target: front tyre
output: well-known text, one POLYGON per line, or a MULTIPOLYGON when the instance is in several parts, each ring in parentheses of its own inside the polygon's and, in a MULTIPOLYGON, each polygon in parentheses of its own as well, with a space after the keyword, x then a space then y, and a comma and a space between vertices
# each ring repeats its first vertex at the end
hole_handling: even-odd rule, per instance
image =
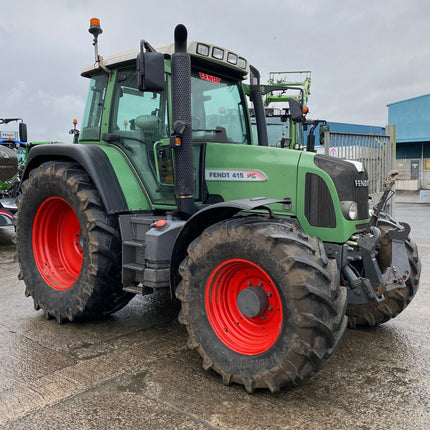
POLYGON ((198 350, 203 359, 203 366, 206 370, 210 368, 221 375, 225 384, 236 383, 243 384, 249 393, 258 388, 269 388, 273 393, 288 383, 295 383, 310 377, 322 368, 333 355, 346 327, 347 321, 344 315, 346 303, 346 290, 340 286, 335 262, 327 259, 323 248, 318 240, 309 238, 290 224, 254 216, 236 218, 218 223, 206 229, 203 234, 190 244, 187 256, 179 268, 182 279, 175 294, 183 304, 179 320, 186 325, 189 335, 189 346, 198 350))
POLYGON ((108 215, 101 204, 97 191, 86 173, 77 164, 69 162, 49 162, 30 172, 29 178, 22 183, 22 193, 17 201, 18 209, 16 225, 17 248, 22 277, 26 285, 26 295, 33 297, 35 309, 42 309, 47 317, 54 317, 58 322, 100 317, 114 312, 124 306, 134 296, 123 291, 120 280, 121 268, 121 244, 116 217, 108 215))

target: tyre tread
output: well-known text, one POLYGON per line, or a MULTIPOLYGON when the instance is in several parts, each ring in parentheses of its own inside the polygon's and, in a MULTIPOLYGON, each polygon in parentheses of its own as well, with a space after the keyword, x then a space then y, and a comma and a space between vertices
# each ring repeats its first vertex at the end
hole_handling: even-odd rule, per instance
POLYGON ((88 255, 88 261, 84 275, 79 277, 72 289, 78 284, 80 285, 73 297, 68 299, 68 303, 47 299, 42 287, 44 283, 35 266, 32 255, 25 248, 30 249, 32 254, 31 237, 27 240, 26 245, 20 246, 18 240, 18 254, 20 265, 20 269, 26 284, 25 294, 33 297, 35 308, 44 310, 45 315, 50 315, 59 322, 99 318, 121 309, 134 295, 123 291, 120 279, 121 267, 120 238, 117 219, 113 216, 109 216, 104 209, 97 192, 88 175, 77 163, 66 161, 49 161, 30 171, 29 177, 22 184, 22 193, 17 201, 18 211, 16 222, 17 237, 19 237, 21 229, 26 228, 26 224, 32 222, 37 207, 27 208, 37 200, 32 199, 33 194, 45 189, 54 194, 62 190, 67 195, 73 194, 77 196, 74 210, 82 213, 82 218, 87 220, 83 228, 87 229, 89 238, 88 255))
POLYGON ((176 296, 182 303, 179 322, 185 325, 189 335, 188 346, 193 349, 197 349, 202 357, 204 370, 211 369, 220 374, 225 384, 238 383, 244 386, 247 392, 251 393, 257 388, 266 388, 273 392, 288 384, 296 384, 314 374, 326 364, 334 353, 347 326, 347 320, 344 314, 346 306, 346 289, 339 286, 336 264, 333 260, 328 260, 324 253, 324 248, 320 246, 317 239, 309 238, 292 225, 270 220, 257 216, 245 216, 234 218, 211 226, 188 246, 188 255, 179 266, 179 272, 182 278, 176 290, 176 296), (250 236, 254 238, 254 243, 261 243, 265 250, 276 256, 285 256, 278 261, 296 282, 291 287, 291 297, 297 308, 299 323, 295 325, 295 329, 300 335, 296 335, 287 352, 275 367, 268 369, 257 369, 253 375, 231 372, 225 368, 217 357, 210 356, 198 340, 193 323, 190 304, 195 300, 195 294, 191 287, 191 281, 198 272, 200 259, 218 244, 250 236), (313 279, 312 285, 307 280, 310 275, 313 279))

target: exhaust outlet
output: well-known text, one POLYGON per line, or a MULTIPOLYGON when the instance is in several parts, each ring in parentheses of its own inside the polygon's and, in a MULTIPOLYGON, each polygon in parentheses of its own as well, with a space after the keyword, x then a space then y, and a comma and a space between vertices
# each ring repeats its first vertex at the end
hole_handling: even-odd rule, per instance
POLYGON ((172 76, 171 80, 172 88, 172 119, 173 124, 178 123, 184 125, 184 129, 181 133, 181 145, 175 148, 175 191, 177 202, 177 210, 179 215, 187 218, 194 213, 193 182, 193 165, 191 131, 191 61, 190 56, 187 52, 187 30, 184 25, 180 24, 175 27, 174 35, 175 51, 172 55, 172 76))

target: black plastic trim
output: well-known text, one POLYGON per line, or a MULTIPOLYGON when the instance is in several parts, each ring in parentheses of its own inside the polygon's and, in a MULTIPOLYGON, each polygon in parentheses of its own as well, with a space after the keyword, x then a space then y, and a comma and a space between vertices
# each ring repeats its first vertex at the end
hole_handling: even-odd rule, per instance
POLYGON ((332 199, 327 185, 321 177, 312 173, 306 173, 305 192, 305 206, 304 210, 306 218, 311 226, 334 228, 336 227, 336 217, 332 199))

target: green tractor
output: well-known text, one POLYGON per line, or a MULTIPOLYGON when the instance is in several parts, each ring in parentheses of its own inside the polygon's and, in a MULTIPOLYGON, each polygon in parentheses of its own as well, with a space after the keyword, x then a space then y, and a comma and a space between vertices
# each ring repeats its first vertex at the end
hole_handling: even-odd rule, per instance
POLYGON ((277 146, 300 150, 304 149, 304 130, 305 116, 307 113, 307 104, 309 99, 311 82, 311 71, 289 71, 285 72, 269 72, 268 86, 275 85, 283 90, 267 92, 264 97, 264 103, 266 111, 266 121, 269 135, 273 134, 275 138, 271 140, 280 143, 277 146), (298 100, 303 108, 303 121, 293 121, 289 108, 277 108, 273 107, 273 103, 282 105, 289 104, 291 99, 298 100), (287 136, 279 138, 280 131, 282 136, 285 134, 287 136))
POLYGON ((0 118, 0 124, 8 124, 11 122, 19 122, 19 133, 13 132, 3 132, 0 141, 0 227, 7 226, 12 226, 13 215, 17 210, 15 200, 19 190, 20 178, 24 167, 27 150, 27 127, 21 118, 0 118))
MULTIPOLYGON (((269 72, 268 86, 263 88, 265 93, 264 100, 267 127, 270 146, 315 152, 315 137, 314 133, 317 126, 321 123, 320 132, 320 143, 323 144, 323 136, 325 131, 329 131, 329 127, 325 120, 313 120, 306 117, 309 112, 307 105, 310 93, 311 77, 311 71, 289 71, 285 72, 269 72), (304 139, 304 132, 310 127, 309 131, 305 143, 304 139), (297 110, 299 107, 303 114, 302 116, 297 110), (271 90, 275 85, 276 91, 271 90), (292 113, 296 110, 296 116, 292 113)), ((254 132, 256 127, 253 109, 251 109, 251 119, 254 132)))
POLYGON ((181 304, 178 320, 187 327, 190 348, 197 349, 203 360, 203 368, 217 371, 225 384, 240 383, 250 392, 261 387, 276 392, 283 386, 306 379, 318 372, 332 357, 347 326, 375 326, 399 314, 411 300, 419 285, 420 265, 415 244, 409 239, 409 225, 398 223, 381 212, 393 181, 387 181, 387 190, 371 217, 368 206, 368 175, 361 164, 310 153, 268 146, 262 94, 271 89, 260 85, 259 72, 237 53, 207 43, 187 41, 187 30, 182 24, 175 28, 174 44, 155 47, 142 39, 139 48, 104 60, 97 52, 97 36, 102 32, 98 20, 92 19, 89 31, 94 36, 96 62, 81 72, 89 81, 89 92, 78 144, 40 145, 31 149, 23 175, 16 224, 20 276, 25 282, 27 296, 33 297, 35 308, 60 322, 102 317, 123 308, 134 295, 169 289, 181 304), (247 99, 253 101, 258 128, 258 143, 253 141, 247 99), (250 84, 243 83, 249 73, 250 84))

